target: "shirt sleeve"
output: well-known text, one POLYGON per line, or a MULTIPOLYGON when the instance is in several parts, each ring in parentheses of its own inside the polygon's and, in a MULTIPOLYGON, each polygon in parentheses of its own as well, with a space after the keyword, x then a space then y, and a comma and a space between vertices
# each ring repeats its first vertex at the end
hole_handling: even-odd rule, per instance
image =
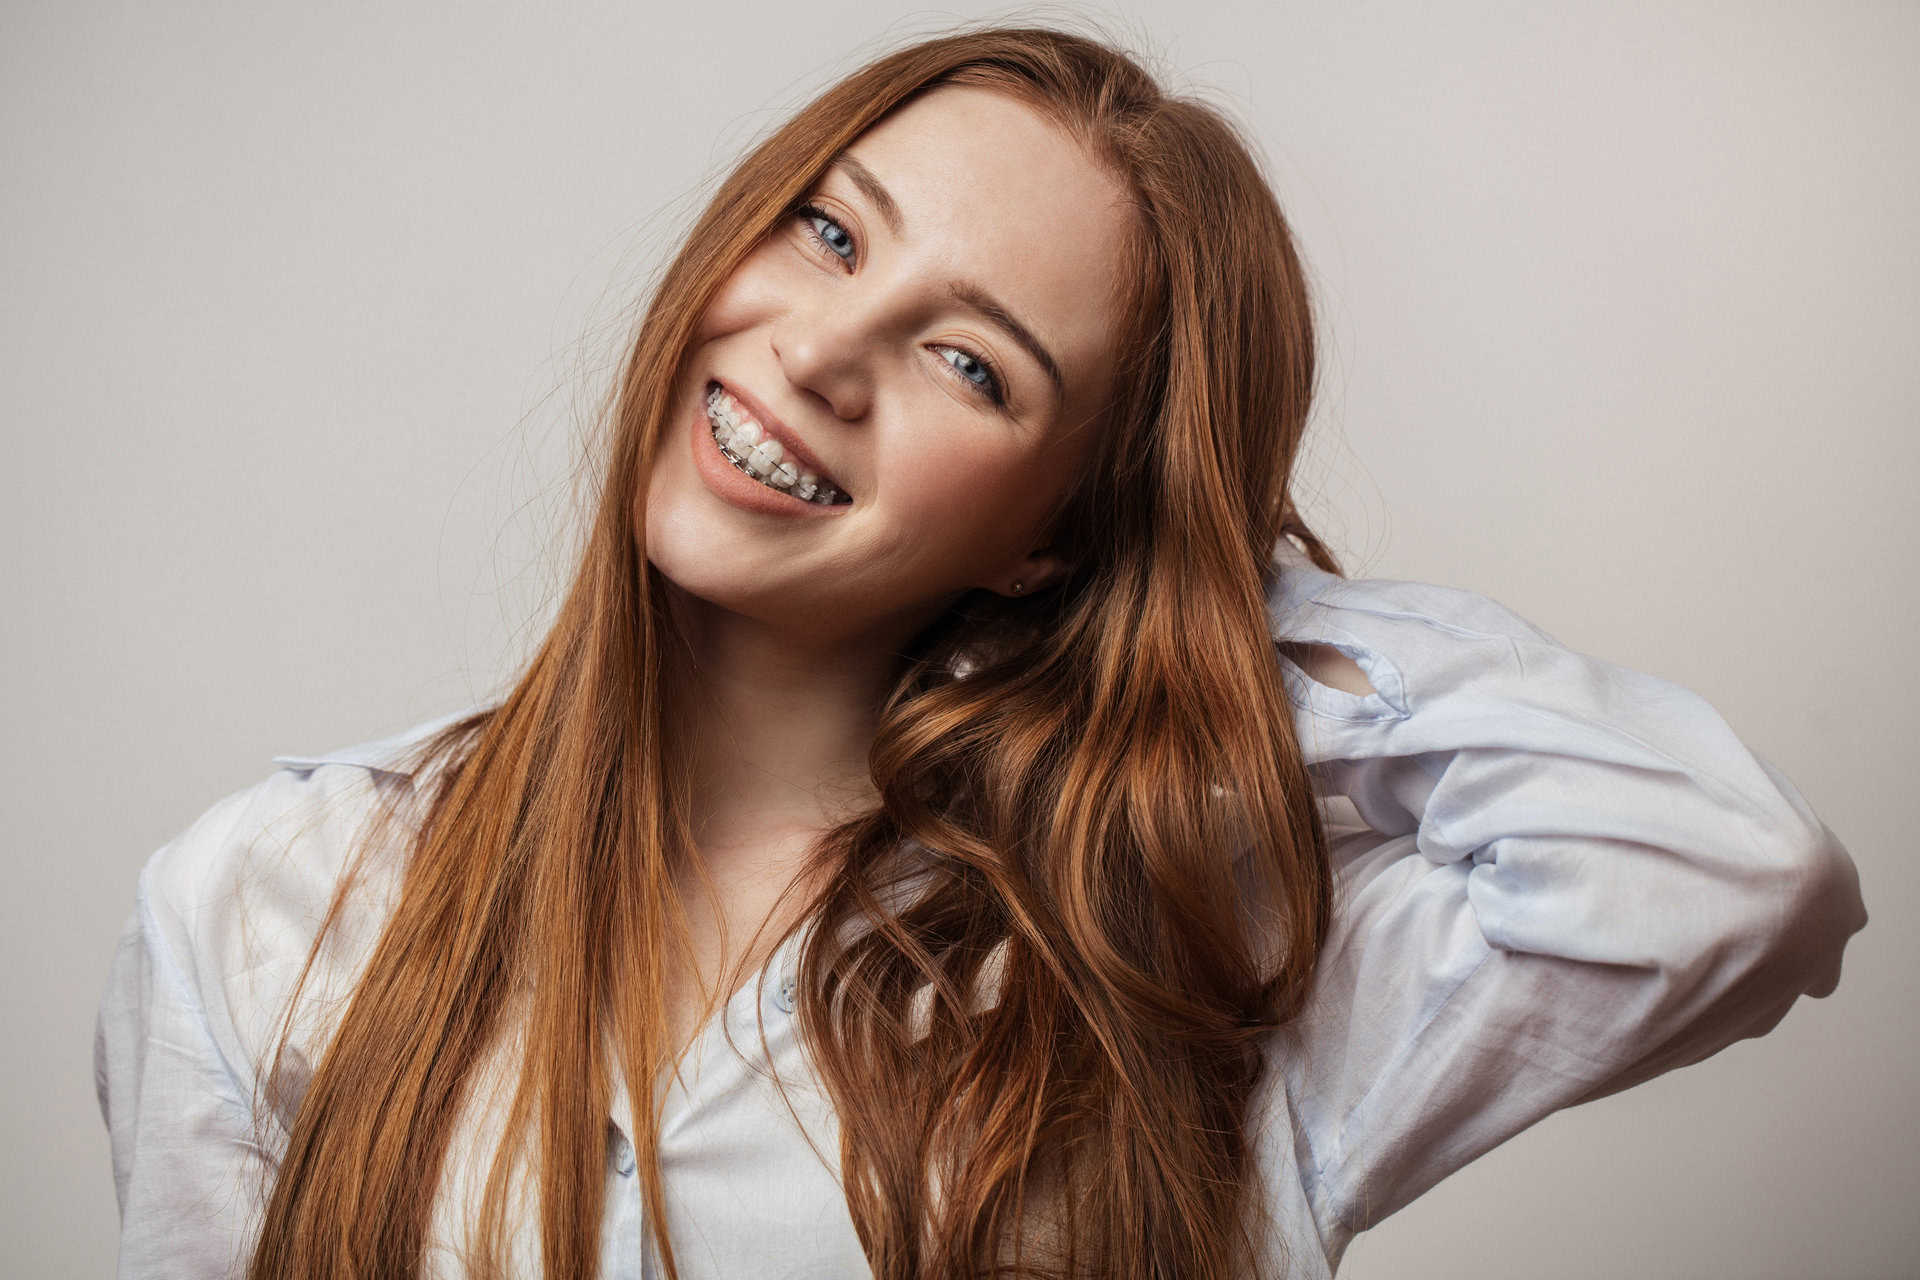
POLYGON ((241 1275, 257 1238, 267 1194, 308 1082, 396 900, 409 842, 396 832, 358 859, 367 822, 394 800, 404 818, 415 780, 408 749, 472 708, 379 740, 308 756, 275 757, 280 768, 217 803, 149 858, 138 878, 134 907, 120 935, 96 1020, 94 1062, 97 1097, 109 1132, 121 1221, 120 1277, 241 1275), (329 933, 315 938, 344 881, 356 890, 329 933))
POLYGON ((1705 699, 1667 681, 1572 651, 1490 599, 1464 590, 1396 580, 1344 580, 1289 555, 1268 599, 1275 638, 1333 646, 1360 665, 1376 692, 1360 695, 1320 684, 1279 655, 1309 770, 1329 815, 1348 805, 1355 822, 1331 822, 1337 917, 1306 1012, 1276 1034, 1303 1185, 1334 1265, 1349 1240, 1469 1162, 1555 1110, 1613 1093, 1773 1029, 1800 995, 1827 996, 1838 985, 1845 942, 1867 922, 1853 860, 1787 777, 1749 750, 1705 699))
POLYGON ((244 1274, 246 1248, 255 1235, 266 1156, 258 1144, 248 1088, 219 1045, 187 964, 183 964, 156 900, 156 870, 185 846, 225 829, 238 805, 231 800, 216 807, 150 861, 139 879, 135 907, 120 934, 96 1023, 94 1061, 97 1098, 109 1132, 121 1223, 119 1277, 212 1277, 244 1274))

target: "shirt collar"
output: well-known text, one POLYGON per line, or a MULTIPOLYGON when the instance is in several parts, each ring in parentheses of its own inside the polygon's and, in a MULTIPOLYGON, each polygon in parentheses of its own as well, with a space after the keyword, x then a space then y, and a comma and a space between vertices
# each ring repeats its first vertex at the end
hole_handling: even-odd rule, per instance
POLYGON ((324 764, 343 764, 361 767, 372 772, 411 778, 412 770, 407 766, 406 758, 411 748, 440 730, 466 717, 496 705, 491 702, 482 702, 453 713, 430 720, 386 737, 314 754, 277 755, 272 758, 274 763, 288 769, 305 772, 324 764))

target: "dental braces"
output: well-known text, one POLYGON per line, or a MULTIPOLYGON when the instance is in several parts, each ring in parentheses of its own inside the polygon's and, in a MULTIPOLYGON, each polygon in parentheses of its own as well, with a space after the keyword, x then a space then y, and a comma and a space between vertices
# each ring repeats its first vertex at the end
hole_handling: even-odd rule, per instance
MULTIPOLYGON (((805 497, 793 491, 793 487, 782 489, 769 483, 768 487, 795 497, 800 500, 817 505, 838 505, 845 495, 833 485, 822 481, 818 485, 815 497, 805 497)), ((733 466, 762 484, 766 484, 766 480, 753 470, 743 458, 715 436, 714 443, 733 466)))

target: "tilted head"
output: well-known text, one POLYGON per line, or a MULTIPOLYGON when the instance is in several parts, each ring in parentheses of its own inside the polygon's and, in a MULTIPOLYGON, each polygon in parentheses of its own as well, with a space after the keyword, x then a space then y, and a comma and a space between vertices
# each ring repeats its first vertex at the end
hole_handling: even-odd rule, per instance
POLYGON ((991 28, 926 42, 877 60, 819 96, 734 168, 666 277, 631 365, 609 494, 633 493, 632 530, 653 567, 689 593, 822 641, 864 638, 896 647, 960 602, 978 627, 1068 605, 1092 584, 1179 580, 1182 563, 1252 584, 1276 538, 1311 394, 1314 350, 1308 300, 1285 220, 1246 146, 1211 108, 1166 95, 1141 67, 1107 45, 1060 31, 991 28))
POLYGON ((1117 288, 1133 217, 1129 195, 1078 142, 1023 101, 999 90, 949 84, 919 95, 855 139, 798 207, 728 277, 708 306, 672 398, 675 411, 650 480, 646 544, 651 563, 688 591, 779 626, 832 628, 834 643, 858 636, 896 647, 967 590, 1037 592, 1061 569, 1041 548, 1059 501, 1084 467, 1108 398, 1124 300, 1117 288))

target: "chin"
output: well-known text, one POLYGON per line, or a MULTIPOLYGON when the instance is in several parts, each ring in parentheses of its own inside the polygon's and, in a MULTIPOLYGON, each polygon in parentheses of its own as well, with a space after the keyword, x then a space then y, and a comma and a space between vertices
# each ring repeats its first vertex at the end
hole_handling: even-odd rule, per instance
POLYGON ((756 573, 752 565, 730 565, 717 559, 704 548, 711 545, 686 527, 669 529, 637 548, 657 574, 688 597, 718 609, 778 624, 793 613, 791 588, 780 588, 756 573))

